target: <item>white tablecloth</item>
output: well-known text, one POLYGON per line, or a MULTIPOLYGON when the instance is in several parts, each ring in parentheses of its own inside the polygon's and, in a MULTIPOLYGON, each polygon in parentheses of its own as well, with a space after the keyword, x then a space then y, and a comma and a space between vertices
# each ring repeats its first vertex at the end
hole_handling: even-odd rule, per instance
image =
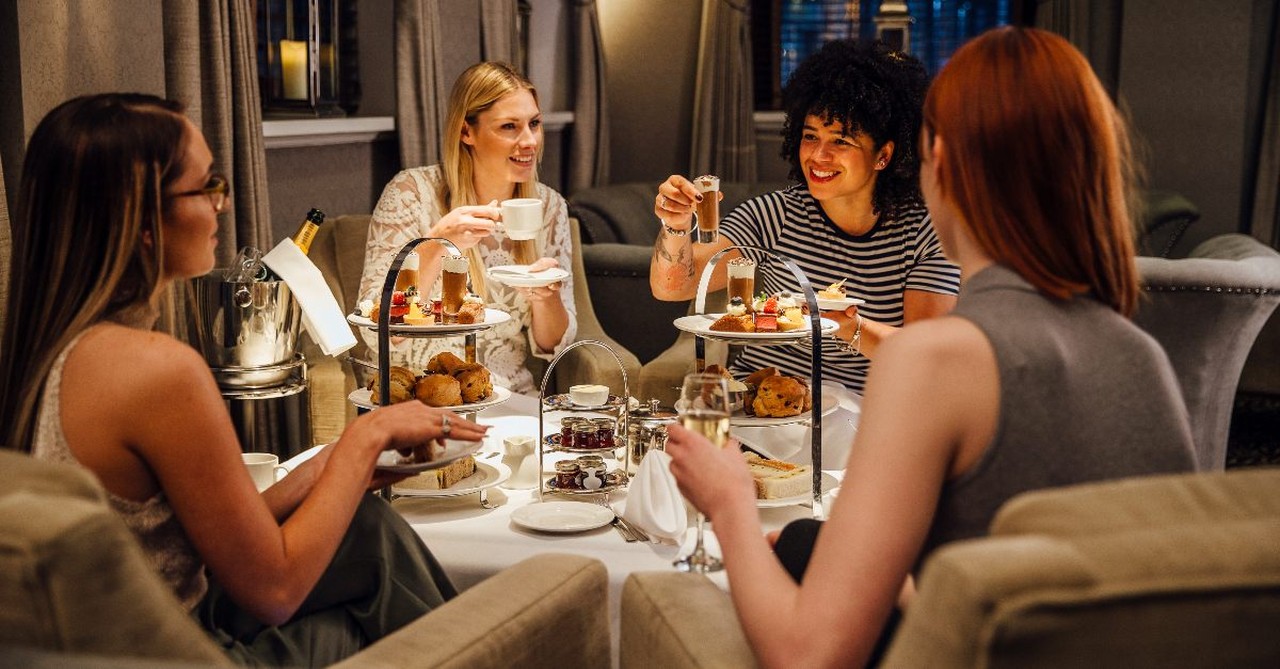
MULTIPOLYGON (((425 541, 460 591, 526 558, 545 552, 565 552, 600 559, 608 569, 610 586, 610 611, 616 662, 621 590, 627 576, 634 571, 673 569, 672 561, 689 550, 695 540, 692 520, 683 546, 625 542, 611 526, 574 534, 550 534, 525 529, 511 522, 512 510, 537 501, 537 490, 506 490, 499 487, 488 489, 488 499, 497 509, 482 509, 478 493, 452 498, 401 497, 392 503, 425 541)), ((518 435, 538 436, 537 399, 517 394, 505 403, 478 413, 479 422, 493 425, 479 453, 483 461, 498 461, 502 452, 502 438, 518 435)), ((839 477, 856 425, 859 398, 845 391, 824 390, 839 395, 840 408, 823 419, 823 460, 826 470, 839 477)), ((813 515, 807 506, 760 509, 765 531, 780 528, 792 520, 813 515)), ((803 426, 770 428, 779 432, 789 430, 785 439, 768 439, 773 447, 794 439, 802 439, 791 461, 809 462, 808 431, 803 426)), ((620 511, 626 499, 626 490, 612 493, 612 504, 620 511)), ((712 528, 708 524, 707 543, 713 553, 719 554, 712 528)), ((725 588, 728 581, 722 573, 711 578, 725 588)), ((558 421, 548 421, 547 434, 558 429, 558 421)), ((549 495, 547 499, 564 500, 566 496, 549 495)), ((304 453, 286 465, 306 457, 304 453)))

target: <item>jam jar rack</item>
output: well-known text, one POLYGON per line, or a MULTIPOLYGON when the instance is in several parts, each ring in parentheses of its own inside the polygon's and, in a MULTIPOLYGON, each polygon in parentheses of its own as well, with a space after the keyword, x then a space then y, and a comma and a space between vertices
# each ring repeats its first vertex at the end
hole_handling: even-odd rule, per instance
MULTIPOLYGON (((694 313, 701 314, 705 312, 707 291, 716 266, 725 254, 733 250, 751 250, 761 253, 782 264, 791 272, 798 284, 807 304, 810 333, 810 370, 811 408, 809 416, 796 422, 807 420, 811 428, 812 512, 814 518, 823 519, 821 426, 822 388, 821 382, 822 356, 822 324, 815 293, 810 282, 794 261, 772 250, 750 245, 731 245, 711 256, 701 274, 696 292, 694 313)), ((731 344, 758 346, 797 343, 795 339, 754 339, 726 332, 722 333, 708 331, 695 333, 695 369, 700 372, 706 368, 705 341, 711 339, 731 344)), ((731 425, 742 425, 731 418, 731 425)))
MULTIPOLYGON (((550 363, 545 373, 540 387, 538 417, 539 432, 537 445, 539 469, 538 500, 542 500, 547 493, 569 495, 608 494, 627 486, 632 475, 626 454, 627 436, 626 416, 630 400, 629 386, 625 367, 618 353, 606 344, 597 340, 583 339, 566 346, 550 363), (569 351, 582 346, 596 346, 608 351, 617 363, 622 375, 622 395, 610 393, 605 404, 589 407, 580 406, 571 402, 567 393, 547 395, 547 388, 557 364, 569 351), (620 468, 610 470, 606 464, 601 473, 604 477, 601 487, 589 489, 555 486, 556 476, 548 477, 545 467, 547 455, 555 452, 600 455, 605 463, 611 460, 621 464, 620 468), (563 427, 560 432, 547 435, 547 410, 573 414, 605 414, 604 418, 596 419, 612 423, 613 446, 568 444, 562 443, 563 427), (617 454, 620 449, 623 454, 620 458, 617 454)), ((588 439, 599 439, 601 435, 597 431, 588 439)))

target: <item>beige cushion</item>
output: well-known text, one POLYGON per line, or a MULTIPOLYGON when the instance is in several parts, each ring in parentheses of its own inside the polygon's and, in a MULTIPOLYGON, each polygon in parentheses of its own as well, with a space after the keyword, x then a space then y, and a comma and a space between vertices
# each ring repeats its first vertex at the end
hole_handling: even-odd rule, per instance
POLYGON ((154 574, 131 533, 102 500, 102 494, 85 472, 76 467, 39 461, 17 453, 4 452, 0 454, 0 490, 6 491, 0 499, 0 644, 94 654, 193 660, 227 665, 231 664, 154 574))
POLYGON ((621 667, 637 669, 660 667, 667 669, 700 668, 746 668, 756 666, 756 661, 742 631, 728 594, 702 575, 671 572, 634 572, 625 582, 622 599, 622 620, 620 640, 621 667))
POLYGON ((536 669, 562 669, 566 667, 603 668, 610 666, 610 644, 607 570, 598 560, 573 555, 543 554, 521 562, 468 589, 457 598, 337 666, 348 669, 422 667, 445 669, 507 669, 513 667, 536 669))

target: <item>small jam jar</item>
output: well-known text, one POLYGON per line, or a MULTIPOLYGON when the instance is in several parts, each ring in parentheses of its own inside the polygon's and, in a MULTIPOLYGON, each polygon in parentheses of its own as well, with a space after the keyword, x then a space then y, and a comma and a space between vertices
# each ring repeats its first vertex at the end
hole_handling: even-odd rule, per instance
POLYGON ((579 482, 580 468, 578 460, 564 460, 556 463, 556 483, 555 487, 559 489, 581 489, 579 482))
POLYGON ((560 433, 561 437, 560 444, 563 447, 574 447, 574 426, 583 420, 577 417, 566 417, 561 420, 561 429, 560 433))
POLYGON ((581 474, 581 487, 588 490, 595 490, 599 489, 605 485, 605 477, 606 471, 604 460, 601 456, 588 455, 577 458, 581 474))
POLYGON ((599 447, 596 432, 596 426, 592 424, 589 420, 580 420, 574 425, 573 432, 572 447, 579 449, 594 449, 599 447))
POLYGON ((596 442, 596 448, 611 450, 615 447, 615 430, 616 424, 613 418, 594 418, 591 421, 595 430, 596 442))

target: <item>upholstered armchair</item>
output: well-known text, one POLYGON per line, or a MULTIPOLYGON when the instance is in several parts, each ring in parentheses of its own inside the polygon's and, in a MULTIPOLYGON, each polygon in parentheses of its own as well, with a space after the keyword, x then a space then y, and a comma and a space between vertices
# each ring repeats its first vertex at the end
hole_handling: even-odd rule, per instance
POLYGON ((1230 234, 1213 237, 1199 244, 1185 259, 1137 258, 1144 294, 1133 320, 1160 342, 1176 371, 1190 415, 1198 468, 1204 470, 1224 469, 1233 403, 1242 368, 1258 334, 1280 300, 1280 253, 1245 235, 1230 234))
MULTIPOLYGON (((184 609, 151 568, 134 537, 106 503, 104 491, 86 469, 42 461, 12 451, 0 450, 0 666, 48 667, 177 667, 234 666, 184 609)), ((450 667, 608 667, 610 660, 607 572, 601 562, 576 556, 548 554, 528 559, 461 593, 458 597, 336 666, 353 668, 450 667)))
MULTIPOLYGON (((596 315, 583 263, 578 221, 569 219, 574 251, 571 271, 574 276, 574 294, 578 323, 578 340, 591 339, 604 343, 617 353, 623 364, 621 369, 613 356, 599 347, 584 346, 573 349, 557 366, 555 376, 548 388, 549 392, 566 392, 570 385, 581 383, 602 383, 621 390, 624 369, 633 392, 639 378, 640 364, 635 355, 605 333, 596 315)), ((324 275, 331 290, 342 308, 350 313, 357 303, 370 215, 348 215, 336 217, 321 227, 312 244, 309 256, 324 275)), ((350 365, 324 355, 304 336, 302 345, 309 364, 313 433, 316 444, 335 439, 356 411, 345 398, 356 386, 356 376, 350 365)), ((546 361, 530 356, 527 363, 536 383, 541 383, 548 365, 546 361)), ((366 360, 367 348, 358 336, 359 344, 348 353, 354 358, 366 360)))
MULTIPOLYGON (((1271 633, 1280 623, 1280 471, 1273 468, 1130 479, 1028 493, 1008 501, 993 522, 990 537, 952 544, 939 550, 925 565, 916 595, 881 666, 894 668, 1043 667, 1280 667, 1280 636, 1271 633)), ((624 585, 620 647, 622 668, 660 666, 671 669, 750 667, 756 665, 727 594, 704 576, 666 572, 634 573, 624 585)))

